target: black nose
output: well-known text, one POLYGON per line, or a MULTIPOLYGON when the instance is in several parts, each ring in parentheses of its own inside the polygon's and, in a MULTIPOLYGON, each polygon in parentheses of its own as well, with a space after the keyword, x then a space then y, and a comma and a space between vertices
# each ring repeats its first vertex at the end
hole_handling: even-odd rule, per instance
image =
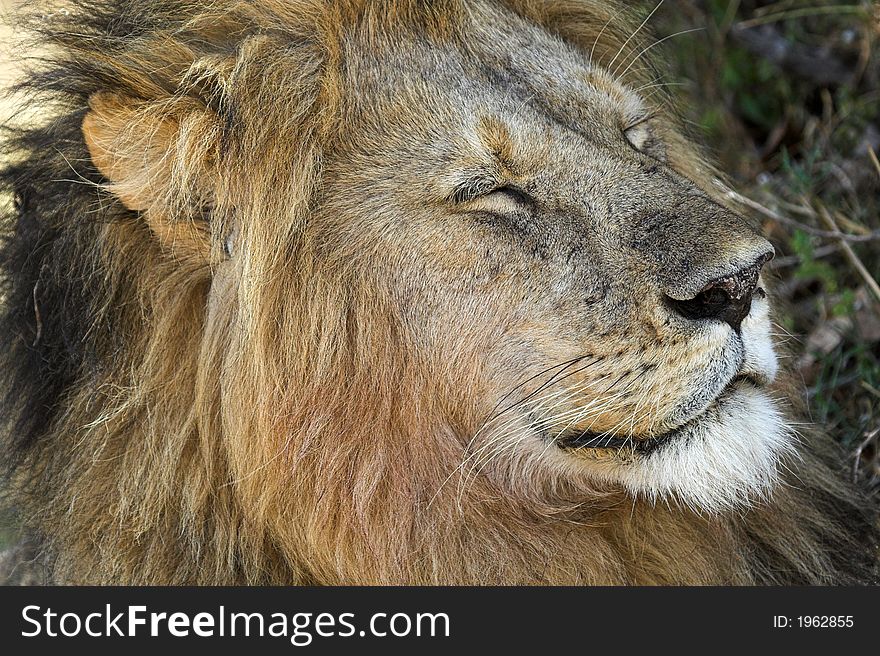
POLYGON ((748 315, 754 294, 764 292, 758 288, 759 276, 762 266, 774 256, 772 251, 763 255, 750 265, 741 268, 732 274, 710 281, 691 299, 679 300, 667 296, 667 302, 674 311, 685 318, 696 321, 705 320, 722 320, 738 331, 744 318, 748 315))

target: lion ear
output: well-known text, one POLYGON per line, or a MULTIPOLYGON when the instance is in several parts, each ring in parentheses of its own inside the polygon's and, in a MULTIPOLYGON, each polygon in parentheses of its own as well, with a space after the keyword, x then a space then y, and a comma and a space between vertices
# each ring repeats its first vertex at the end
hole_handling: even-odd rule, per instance
POLYGON ((208 262, 211 248, 211 230, 206 215, 214 202, 213 174, 219 141, 217 119, 208 109, 192 104, 175 106, 165 102, 160 106, 109 93, 98 93, 90 98, 90 108, 83 121, 82 130, 93 164, 108 181, 108 189, 129 209, 140 212, 159 241, 176 255, 208 262))

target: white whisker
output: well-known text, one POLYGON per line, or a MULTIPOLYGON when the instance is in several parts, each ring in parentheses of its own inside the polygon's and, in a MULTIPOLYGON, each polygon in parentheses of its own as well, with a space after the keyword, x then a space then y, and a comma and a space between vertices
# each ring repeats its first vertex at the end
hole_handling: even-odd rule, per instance
POLYGON ((634 59, 630 63, 618 77, 617 72, 620 66, 619 64, 613 73, 613 74, 621 79, 625 77, 627 73, 637 61, 639 61, 641 57, 655 47, 674 37, 690 33, 704 30, 706 29, 702 27, 679 31, 669 35, 656 41, 650 45, 642 49, 634 59))
POLYGON ((664 0, 661 0, 642 22, 625 41, 621 46, 617 53, 605 68, 610 70, 617 59, 629 43, 647 23, 654 14, 663 4, 664 0))

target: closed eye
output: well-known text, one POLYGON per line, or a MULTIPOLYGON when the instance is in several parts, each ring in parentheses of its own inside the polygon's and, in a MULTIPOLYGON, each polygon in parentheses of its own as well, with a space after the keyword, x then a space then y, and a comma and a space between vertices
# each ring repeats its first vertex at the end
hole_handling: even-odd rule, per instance
POLYGON ((529 207, 534 206, 536 200, 524 190, 514 184, 504 184, 498 185, 497 182, 485 180, 471 180, 457 187, 450 197, 451 202, 457 205, 466 203, 483 201, 494 203, 503 203, 512 205, 529 207))
POLYGON ((514 202, 519 205, 528 206, 534 205, 535 201, 529 194, 520 188, 512 185, 504 185, 495 189, 486 196, 497 195, 505 197, 509 200, 514 202))
POLYGON ((657 114, 656 113, 652 113, 643 116, 631 122, 625 127, 623 128, 623 132, 626 133, 635 128, 643 125, 651 121, 656 118, 657 114))
POLYGON ((631 123, 622 130, 624 136, 632 147, 639 152, 650 156, 661 161, 665 161, 666 153, 664 146, 657 138, 651 124, 656 115, 652 114, 641 118, 631 123))
POLYGON ((513 183, 487 178, 473 178, 455 190, 449 198, 457 207, 460 214, 468 217, 478 225, 493 231, 498 230, 507 235, 514 235, 521 239, 528 237, 532 232, 532 219, 537 207, 537 201, 525 190, 513 183))

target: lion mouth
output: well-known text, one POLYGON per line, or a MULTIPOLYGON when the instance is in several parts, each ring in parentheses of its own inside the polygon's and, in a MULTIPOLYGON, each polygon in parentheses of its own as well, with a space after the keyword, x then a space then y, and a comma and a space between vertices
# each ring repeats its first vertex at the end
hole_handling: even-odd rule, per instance
POLYGON ((758 388, 763 387, 763 382, 758 378, 750 374, 737 374, 708 405, 704 410, 680 426, 664 433, 648 436, 630 436, 620 437, 612 434, 578 430, 565 431, 553 438, 557 446, 564 450, 578 451, 591 450, 626 450, 636 453, 647 454, 686 432, 704 420, 708 413, 722 405, 742 384, 758 388))

